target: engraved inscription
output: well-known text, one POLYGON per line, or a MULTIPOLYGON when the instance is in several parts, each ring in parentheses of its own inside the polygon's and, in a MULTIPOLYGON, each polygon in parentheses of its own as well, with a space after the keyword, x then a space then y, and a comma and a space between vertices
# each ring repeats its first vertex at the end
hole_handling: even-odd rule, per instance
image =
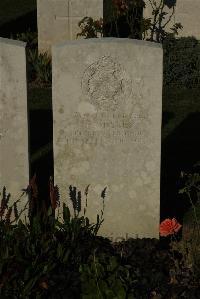
MULTIPOLYGON (((132 117, 123 113, 116 113, 100 112, 92 114, 87 114, 82 116, 76 111, 67 121, 68 125, 65 132, 66 140, 65 140, 67 144, 78 144, 83 143, 101 145, 133 143, 144 143, 145 137, 144 139, 145 130, 141 128, 141 123, 146 120, 146 115, 132 115, 132 117)), ((60 135, 60 139, 64 137, 60 135)))
POLYGON ((143 135, 141 131, 135 132, 128 131, 123 131, 113 130, 105 132, 105 131, 100 133, 97 131, 77 130, 73 131, 72 129, 72 131, 68 131, 68 133, 66 137, 66 143, 69 144, 81 144, 86 143, 84 144, 107 145, 125 144, 128 143, 143 143, 143 139, 142 137, 143 135))
POLYGON ((145 115, 141 115, 133 114, 129 115, 124 113, 117 113, 101 112, 90 114, 80 115, 80 113, 76 112, 72 115, 74 116, 74 120, 71 121, 74 122, 75 120, 76 125, 81 128, 92 128, 93 125, 94 127, 94 123, 100 128, 104 128, 108 129, 113 128, 132 128, 132 127, 137 125, 141 120, 145 120, 146 116, 145 115))
POLYGON ((118 106, 118 109, 126 103, 124 102, 131 92, 131 81, 126 73, 119 64, 114 61, 110 56, 103 56, 97 61, 90 65, 85 71, 82 78, 82 87, 83 93, 89 97, 91 103, 96 104, 94 105, 99 109, 114 111, 118 106))

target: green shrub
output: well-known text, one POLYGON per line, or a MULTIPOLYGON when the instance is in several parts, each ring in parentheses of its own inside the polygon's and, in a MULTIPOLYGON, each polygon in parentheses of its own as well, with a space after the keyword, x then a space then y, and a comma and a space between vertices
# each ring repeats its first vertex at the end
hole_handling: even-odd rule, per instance
POLYGON ((152 14, 149 18, 143 18, 143 9, 145 8, 146 4, 144 0, 109 0, 104 2, 104 20, 94 20, 89 16, 83 18, 79 24, 82 31, 78 35, 85 36, 85 38, 89 38, 98 37, 98 32, 101 33, 101 36, 118 37, 124 38, 127 37, 137 39, 144 39, 155 42, 162 43, 165 38, 169 36, 174 36, 178 34, 178 30, 183 28, 180 23, 175 23, 170 29, 171 33, 166 31, 166 26, 171 19, 175 12, 175 8, 176 0, 161 0, 157 2, 153 1, 151 2, 152 14), (165 7, 169 8, 171 12, 166 12, 165 7))
POLYGON ((198 41, 193 37, 184 37, 177 39, 169 37, 165 39, 163 43, 164 57, 164 83, 163 81, 164 86, 168 86, 173 85, 184 88, 192 88, 200 86, 200 45, 198 41))
POLYGON ((103 221, 104 203, 106 188, 101 192, 103 207, 101 215, 97 215, 97 222, 92 224, 85 215, 89 185, 85 188, 86 204, 83 217, 79 215, 82 209, 81 192, 75 187, 69 186, 69 196, 73 209, 73 216, 69 208, 63 203, 62 221, 55 217, 55 212, 60 204, 59 188, 53 184, 53 179, 49 180, 49 201, 52 205, 48 208, 40 209, 41 205, 36 182, 36 175, 34 175, 27 188, 22 191, 28 194, 28 209, 29 223, 23 223, 19 218, 21 214, 17 207, 19 200, 9 206, 10 196, 6 194, 6 188, 3 189, 0 205, 0 298, 11 299, 29 299, 86 298, 105 298, 134 299, 164 298, 168 299, 175 298, 199 298, 200 282, 190 268, 185 267, 184 253, 180 246, 164 248, 159 240, 153 239, 131 239, 118 243, 113 243, 108 239, 96 235, 103 221))
POLYGON ((42 86, 49 86, 51 85, 52 75, 51 57, 46 53, 42 53, 38 54, 38 50, 36 49, 29 49, 27 50, 28 64, 28 74, 29 82, 34 82, 35 85, 42 86))
POLYGON ((34 207, 39 199, 36 181, 36 175, 31 180, 27 189, 23 191, 29 194, 29 215, 30 223, 24 224, 19 218, 20 211, 16 218, 11 221, 12 217, 12 211, 9 206, 9 196, 7 196, 5 188, 3 189, 0 210, 0 298, 56 298, 79 298, 81 290, 79 267, 81 263, 86 263, 88 257, 95 248, 95 238, 101 223, 98 216, 96 224, 91 224, 86 216, 78 217, 80 210, 77 204, 81 199, 81 193, 76 191, 75 187, 69 186, 69 193, 74 209, 74 217, 71 216, 69 208, 63 203, 63 213, 62 221, 58 221, 54 216, 54 212, 59 203, 59 195, 58 188, 52 185, 52 181, 50 181, 50 195, 51 207, 46 211, 33 214, 33 211, 38 211, 34 207))
POLYGON ((18 34, 13 38, 23 41, 27 43, 26 50, 27 48, 27 67, 28 79, 29 83, 33 83, 32 84, 40 87, 51 86, 52 76, 51 56, 47 53, 38 53, 38 37, 37 32, 33 32, 29 31, 22 33, 18 34))
POLYGON ((11 38, 19 40, 27 43, 27 48, 32 49, 36 49, 38 45, 38 34, 37 32, 33 32, 29 30, 27 32, 21 33, 17 33, 15 36, 11 35, 11 38))
POLYGON ((89 261, 85 264, 80 265, 79 269, 81 276, 81 281, 82 285, 81 292, 83 299, 96 298, 108 298, 112 299, 117 298, 126 298, 126 289, 123 284, 118 273, 121 270, 127 270, 120 267, 118 260, 115 256, 108 256, 102 254, 96 257, 94 252, 89 261))
POLYGON ((117 298, 121 299, 130 298, 151 298, 151 296, 155 291, 163 296, 168 292, 167 284, 169 280, 169 269, 173 264, 167 251, 159 253, 158 246, 159 241, 154 239, 130 239, 127 241, 121 242, 114 246, 114 254, 110 255, 99 252, 93 254, 87 264, 80 266, 83 298, 92 298, 92 294, 94 294, 94 298, 117 298))
MULTIPOLYGON (((183 241, 185 242, 185 246, 181 249, 185 252, 187 248, 187 261, 192 267, 192 275, 196 281, 200 283, 200 172, 195 169, 192 173, 186 173, 182 172, 181 177, 184 183, 184 187, 180 189, 179 194, 185 195, 185 199, 187 199, 190 206, 189 210, 185 213, 184 218, 184 224, 186 228, 183 232, 183 241), (189 229, 189 235, 187 234, 189 229)), ((200 163, 197 163, 196 167, 199 167, 200 163)))

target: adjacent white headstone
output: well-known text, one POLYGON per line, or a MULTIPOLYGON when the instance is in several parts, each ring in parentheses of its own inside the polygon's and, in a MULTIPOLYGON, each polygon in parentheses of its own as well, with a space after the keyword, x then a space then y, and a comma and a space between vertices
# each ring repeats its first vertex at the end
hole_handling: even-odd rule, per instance
MULTIPOLYGON (((162 94, 163 54, 162 47, 158 44, 136 40, 111 38, 77 40, 53 46, 52 50, 53 68, 53 108, 54 178, 60 189, 62 208, 62 200, 66 202, 69 192, 69 185, 76 186, 82 193, 84 201, 84 189, 89 183, 88 206, 86 215, 95 223, 97 214, 101 214, 102 204, 101 191, 107 186, 105 202, 104 221, 100 230, 99 234, 119 241, 121 237, 126 238, 133 237, 159 237, 160 203, 160 174, 162 94)), ((85 204, 83 201, 82 206, 82 212, 85 204)), ((72 207, 68 200, 67 204, 72 207)))
POLYGON ((76 36, 81 30, 78 25, 80 20, 87 16, 96 19, 103 17, 103 0, 37 0, 37 11, 38 33, 38 47, 40 52, 47 52, 51 53, 51 45, 60 42, 67 40, 72 40, 76 39, 76 36))
MULTIPOLYGON (((0 193, 5 185, 7 192, 11 193, 10 204, 17 200, 22 193, 21 189, 26 188, 29 182, 28 146, 28 132, 27 109, 27 97, 26 74, 26 66, 25 43, 2 38, 0 38, 0 193)), ((27 201, 27 196, 23 196, 18 205, 19 210, 24 207, 27 201)))

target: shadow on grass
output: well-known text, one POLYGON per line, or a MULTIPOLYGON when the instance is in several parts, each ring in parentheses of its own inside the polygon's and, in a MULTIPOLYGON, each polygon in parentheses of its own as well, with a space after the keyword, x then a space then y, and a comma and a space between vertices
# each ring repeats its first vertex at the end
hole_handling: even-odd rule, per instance
POLYGON ((190 113, 187 118, 162 142, 161 175, 161 221, 165 218, 170 218, 175 217, 182 222, 184 213, 186 212, 189 206, 188 199, 184 195, 178 194, 179 189, 182 188, 180 181, 180 175, 181 171, 190 172, 194 164, 200 160, 200 113, 190 113))
POLYGON ((163 111, 162 118, 162 125, 163 127, 169 123, 175 116, 176 115, 172 112, 166 112, 168 111, 164 112, 163 111))
POLYGON ((5 24, 0 27, 0 36, 6 38, 10 38, 11 34, 14 35, 18 33, 20 33, 27 32, 29 28, 31 30, 29 31, 36 32, 37 30, 37 11, 36 9, 24 15, 17 18, 17 19, 10 21, 10 22, 5 24))

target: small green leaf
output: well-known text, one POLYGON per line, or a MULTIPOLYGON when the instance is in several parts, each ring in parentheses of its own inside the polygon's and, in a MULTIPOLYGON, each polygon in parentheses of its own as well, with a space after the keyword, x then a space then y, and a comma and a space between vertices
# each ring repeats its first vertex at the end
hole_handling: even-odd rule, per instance
POLYGON ((57 257, 60 259, 62 257, 63 253, 63 249, 61 244, 59 242, 57 249, 57 257))
POLYGON ((66 203, 63 203, 63 218, 65 222, 65 223, 69 223, 70 221, 70 212, 69 208, 64 204, 66 203))
POLYGON ((52 209, 51 205, 48 209, 47 215, 48 217, 52 215, 52 209))
POLYGON ((27 281, 29 277, 29 269, 28 267, 25 271, 24 276, 24 281, 27 281))
POLYGON ((28 282, 24 287, 23 291, 23 295, 29 295, 31 291, 31 290, 35 284, 39 277, 34 277, 34 278, 28 281, 28 282))
POLYGON ((89 227, 89 221, 88 217, 85 218, 86 226, 87 227, 89 227))
POLYGON ((68 249, 64 256, 63 261, 63 263, 66 263, 68 260, 69 256, 71 252, 69 249, 68 249))

